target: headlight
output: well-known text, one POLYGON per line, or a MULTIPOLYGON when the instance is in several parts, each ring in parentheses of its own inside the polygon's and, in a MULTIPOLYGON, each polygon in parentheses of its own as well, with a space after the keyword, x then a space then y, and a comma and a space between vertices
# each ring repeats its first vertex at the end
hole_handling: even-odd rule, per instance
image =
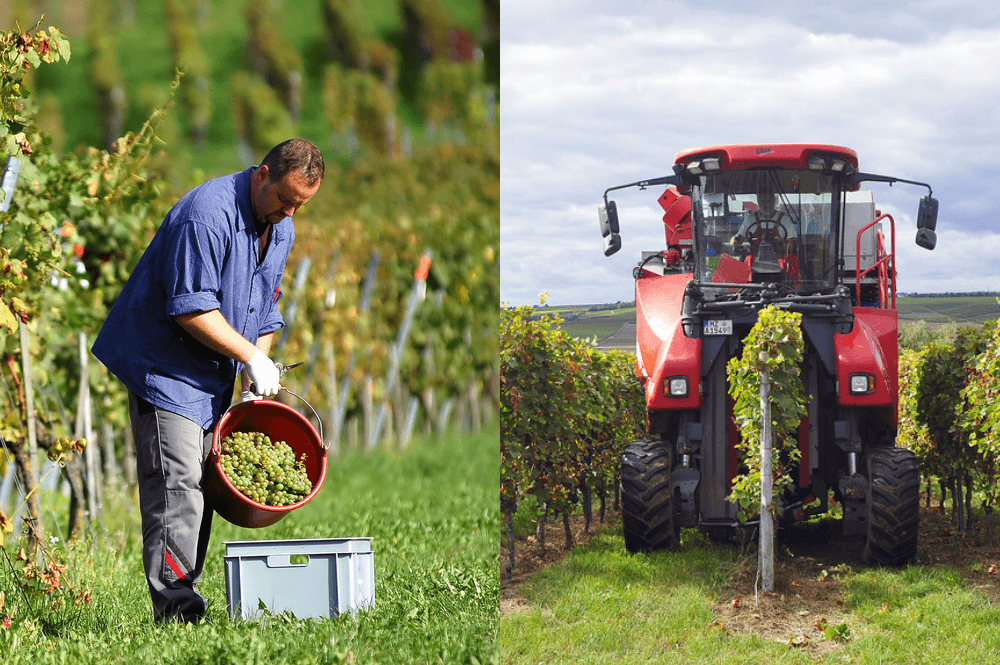
POLYGON ((857 395, 871 394, 875 392, 875 376, 865 373, 856 373, 850 375, 850 393, 857 395))
POLYGON ((807 161, 807 165, 809 170, 822 170, 826 169, 827 165, 826 159, 821 156, 812 156, 807 161))
POLYGON ((689 392, 689 383, 687 377, 681 376, 664 379, 663 384, 663 391, 666 396, 682 398, 688 396, 689 392))
POLYGON ((720 170, 721 166, 721 159, 717 157, 712 158, 707 158, 702 161, 702 167, 707 171, 715 171, 720 170))

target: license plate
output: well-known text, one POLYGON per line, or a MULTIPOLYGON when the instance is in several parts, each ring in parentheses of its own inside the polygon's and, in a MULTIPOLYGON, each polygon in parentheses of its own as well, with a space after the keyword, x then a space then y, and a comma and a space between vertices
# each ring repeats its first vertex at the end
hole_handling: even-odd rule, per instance
POLYGON ((704 334, 709 336, 728 335, 733 335, 733 321, 726 319, 710 319, 704 321, 704 334))

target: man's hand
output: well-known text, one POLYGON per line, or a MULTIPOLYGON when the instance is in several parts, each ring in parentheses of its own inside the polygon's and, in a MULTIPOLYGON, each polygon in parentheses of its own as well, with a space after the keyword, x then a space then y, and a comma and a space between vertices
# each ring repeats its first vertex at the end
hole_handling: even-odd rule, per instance
POLYGON ((253 383, 252 387, 257 395, 272 396, 277 394, 279 390, 280 373, 272 360, 259 349, 255 349, 253 356, 246 362, 245 366, 248 375, 253 383))
POLYGON ((242 392, 238 403, 241 404, 245 402, 262 400, 262 396, 255 394, 249 390, 247 390, 242 392))

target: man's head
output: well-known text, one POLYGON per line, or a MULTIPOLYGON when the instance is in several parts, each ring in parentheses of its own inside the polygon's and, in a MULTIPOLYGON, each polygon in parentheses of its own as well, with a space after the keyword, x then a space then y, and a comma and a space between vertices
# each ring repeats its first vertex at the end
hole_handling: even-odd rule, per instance
POLYGON ((303 139, 295 138, 284 142, 271 149, 251 176, 251 202, 256 223, 272 224, 292 215, 315 195, 319 188, 325 173, 325 166, 321 153, 315 145, 303 139))

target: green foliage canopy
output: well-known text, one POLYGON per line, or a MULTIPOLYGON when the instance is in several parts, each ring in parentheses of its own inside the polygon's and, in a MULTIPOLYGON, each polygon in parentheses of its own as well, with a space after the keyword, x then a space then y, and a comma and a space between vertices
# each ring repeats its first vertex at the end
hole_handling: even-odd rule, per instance
POLYGON ((642 389, 635 375, 635 354, 616 352, 605 354, 594 349, 588 341, 573 338, 559 328, 559 316, 535 318, 533 307, 504 308, 501 317, 501 513, 508 516, 516 510, 519 497, 532 493, 541 502, 563 511, 576 501, 581 484, 604 489, 616 477, 619 457, 626 444, 635 439, 644 426, 644 405, 642 389))
MULTIPOLYGON (((22 158, 33 154, 33 144, 40 140, 33 128, 30 107, 23 102, 31 95, 24 80, 31 69, 39 67, 43 63, 51 63, 71 58, 70 44, 55 27, 49 27, 47 31, 37 30, 37 23, 34 32, 14 32, 0 33, 0 140, 4 154, 9 157, 22 158)), ((49 234, 52 228, 52 217, 33 218, 0 211, 0 331, 15 332, 17 325, 16 317, 26 323, 29 317, 28 306, 16 293, 35 287, 44 280, 59 260, 61 248, 49 234)))
POLYGON ((732 358, 727 367, 730 384, 729 395, 735 399, 734 418, 742 436, 738 447, 741 464, 748 470, 734 479, 731 499, 741 506, 740 519, 744 520, 760 509, 760 448, 763 420, 760 392, 763 374, 768 376, 771 413, 771 427, 774 439, 772 469, 776 497, 780 496, 780 490, 792 483, 792 474, 785 472, 800 459, 795 434, 806 411, 807 398, 800 377, 799 366, 803 358, 804 342, 801 330, 801 314, 783 311, 770 304, 759 312, 758 319, 745 340, 742 355, 732 358))

